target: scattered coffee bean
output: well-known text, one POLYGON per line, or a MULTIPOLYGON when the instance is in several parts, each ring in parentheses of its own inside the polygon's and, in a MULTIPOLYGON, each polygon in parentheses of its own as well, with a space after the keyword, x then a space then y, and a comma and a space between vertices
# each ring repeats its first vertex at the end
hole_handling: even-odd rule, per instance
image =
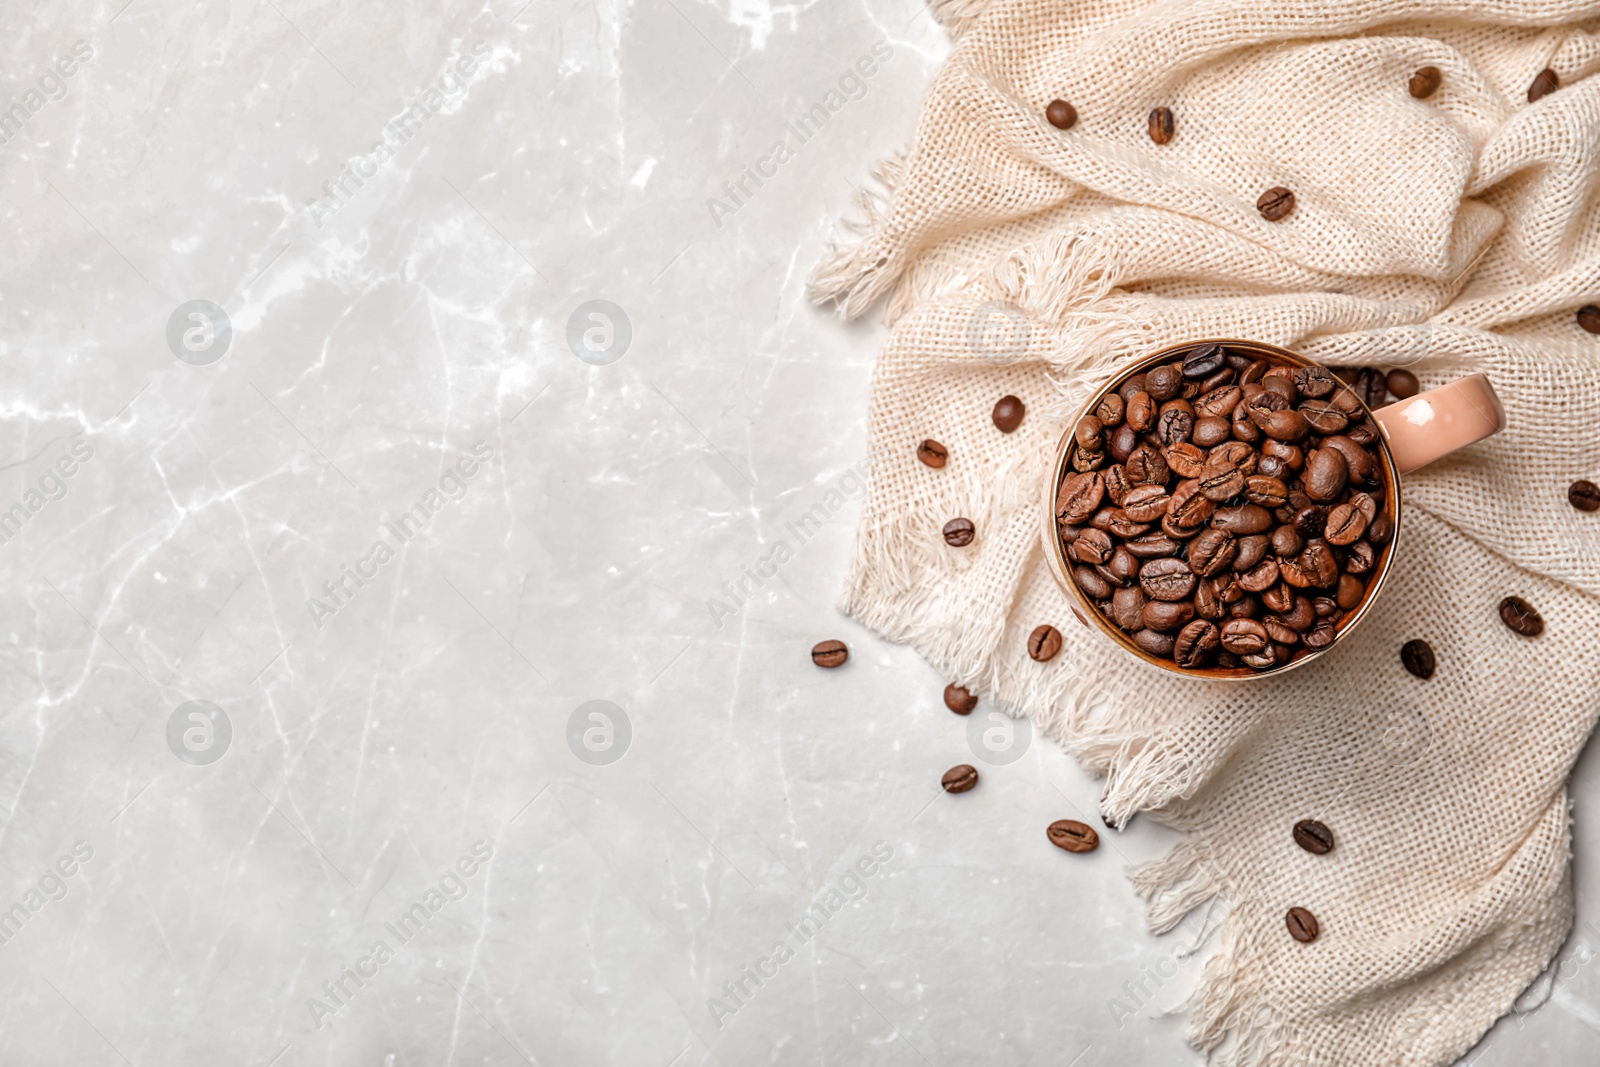
POLYGON ((993 409, 992 418, 994 425, 1004 433, 1010 433, 1016 430, 1022 421, 1025 414, 1025 406, 1020 399, 1012 395, 1007 395, 999 400, 993 409))
POLYGON ((1406 670, 1415 677, 1426 680, 1434 675, 1436 667, 1435 655, 1429 643, 1421 639, 1412 639, 1404 644, 1401 649, 1401 661, 1406 670))
POLYGON ((1526 601, 1519 597, 1509 595, 1499 604, 1499 613, 1504 625, 1520 635, 1531 638, 1540 636, 1544 629, 1544 621, 1538 612, 1526 601))
POLYGON ((944 773, 941 779, 941 785, 946 792, 954 794, 968 791, 975 787, 979 779, 979 775, 976 769, 970 765, 963 764, 952 767, 944 773))
POLYGON ((1295 198, 1292 191, 1284 187, 1274 187, 1261 194, 1256 205, 1262 217, 1269 221, 1281 221, 1293 212, 1295 205, 1295 198))
POLYGON ((1047 830, 1047 836, 1053 845, 1071 853, 1085 853, 1094 851, 1099 845, 1098 833, 1091 827, 1079 821, 1063 819, 1052 823, 1047 830))
POLYGON ((958 517, 947 522, 943 528, 943 536, 948 545, 955 547, 964 547, 970 544, 975 536, 975 526, 969 519, 958 517))
POLYGON ((1600 306, 1590 304, 1579 308, 1576 314, 1576 320, 1582 329, 1592 334, 1600 334, 1600 306))
POLYGON ((1545 96, 1557 90, 1560 86, 1560 77, 1552 68, 1545 68, 1534 78, 1527 91, 1527 98, 1529 103, 1533 103, 1545 96))
POLYGON ((1593 512, 1600 509, 1600 487, 1593 482, 1586 480, 1577 480, 1568 489, 1568 500, 1572 507, 1585 512, 1593 512))
POLYGON ((1318 937, 1320 932, 1318 921, 1312 913, 1302 907, 1294 907, 1289 910, 1286 917, 1286 923, 1290 934, 1297 942, 1308 943, 1315 941, 1318 937))
POLYGON ((1315 820, 1303 820, 1293 827, 1293 836, 1295 841, 1303 850, 1319 855, 1327 854, 1334 848, 1334 839, 1331 830, 1324 824, 1315 820))
POLYGON ((917 448, 918 459, 928 467, 937 469, 945 467, 949 453, 943 445, 932 439, 924 439, 917 448))
POLYGON ((848 658, 848 649, 844 643, 836 640, 826 640, 814 645, 811 654, 814 663, 819 666, 829 668, 836 668, 845 663, 848 658))
POLYGON ((944 692, 944 701, 947 707, 953 712, 960 715, 967 715, 977 706, 978 698, 965 688, 952 684, 946 686, 944 692))
POLYGON ((1150 112, 1148 121, 1149 135, 1152 141, 1159 145, 1167 145, 1173 138, 1175 130, 1173 113, 1170 108, 1163 106, 1154 109, 1150 112))
MULTIPOLYGON (((1071 461, 1058 487, 1055 511, 1072 582, 1100 609, 1099 616, 1148 654, 1197 673, 1269 670, 1330 646, 1364 601, 1392 534, 1391 499, 1378 436, 1352 384, 1325 368, 1255 358, 1210 342, 1174 350, 1169 360, 1107 388, 1101 397, 1124 397, 1125 458, 1107 467, 1096 457, 1107 427, 1098 414, 1079 423, 1068 445, 1068 461, 1085 452, 1094 460, 1091 470, 1071 461), (1240 423, 1267 431, 1246 441, 1232 429, 1240 423)), ((1384 376, 1370 372, 1361 385, 1386 389, 1384 376)))
POLYGON ((1442 80, 1442 73, 1438 68, 1431 66, 1425 66, 1411 75, 1408 85, 1409 92, 1412 97, 1418 99, 1425 99, 1431 96, 1440 87, 1442 80))
POLYGON ((1077 113, 1073 105, 1063 100, 1058 99, 1051 102, 1046 109, 1046 116, 1051 125, 1059 129, 1065 130, 1071 128, 1077 121, 1077 113))
POLYGON ((1040 662, 1048 661, 1058 654, 1062 646, 1062 635, 1054 626, 1046 624, 1038 627, 1031 633, 1028 642, 1028 651, 1031 658, 1040 662))
POLYGON ((1401 369, 1389 370, 1386 376, 1386 385, 1389 393, 1402 400, 1416 395, 1420 388, 1420 384, 1416 375, 1409 370, 1401 369))

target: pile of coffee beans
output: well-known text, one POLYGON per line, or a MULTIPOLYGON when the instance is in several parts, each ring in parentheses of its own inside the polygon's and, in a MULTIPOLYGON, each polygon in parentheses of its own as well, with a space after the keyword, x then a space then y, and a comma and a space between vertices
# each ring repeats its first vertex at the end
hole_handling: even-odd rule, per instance
POLYGON ((1078 423, 1060 475, 1055 510, 1063 560, 1082 594, 1139 648, 1186 670, 1234 675, 1269 670, 1332 645, 1341 624, 1362 604, 1370 577, 1381 572, 1393 530, 1392 491, 1378 433, 1360 396, 1330 371, 1224 345, 1203 343, 1175 353, 1173 359, 1124 378, 1078 423))

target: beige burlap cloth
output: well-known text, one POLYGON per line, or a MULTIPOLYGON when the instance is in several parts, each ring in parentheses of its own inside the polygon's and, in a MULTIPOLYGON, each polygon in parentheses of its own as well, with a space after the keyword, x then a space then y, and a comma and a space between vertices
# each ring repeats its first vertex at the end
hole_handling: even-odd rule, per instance
POLYGON ((932 85, 909 149, 878 169, 889 195, 866 206, 862 238, 818 267, 813 294, 854 316, 885 296, 891 326, 870 399, 871 479, 843 609, 890 639, 911 644, 951 679, 1035 721, 1106 781, 1102 811, 1115 822, 1143 809, 1188 834, 1171 855, 1132 874, 1158 931, 1220 896, 1227 915, 1189 1008, 1193 1044, 1237 1064, 1444 1065, 1460 1057, 1545 969, 1571 929, 1568 774, 1595 721, 1600 691, 1600 517, 1568 505, 1569 483, 1600 478, 1600 339, 1579 328, 1575 310, 1600 300, 1600 4, 1561 0, 1192 0, 950 0, 934 7, 956 44, 932 85), (1488 373, 1507 407, 1509 429, 1406 478, 1398 562, 1374 614, 1323 659, 1284 676, 1235 685, 1175 679, 1141 664, 1074 620, 1041 555, 1039 490, 1065 418, 1120 362, 1183 339, 1222 336, 1278 343, 1331 366, 1410 366, 1428 388, 1473 370, 1488 373), (1537 639, 1512 633, 1496 613, 1507 594, 1530 600, 1548 624, 1537 639), (1289 829, 1310 816, 1329 824, 1339 843, 1326 857, 1297 849, 1289 829), (1415 637, 1437 650, 1438 673, 1426 682, 1404 671, 1398 649, 1415 637), (1067 644, 1051 663, 1030 661, 1024 639, 1040 623, 1056 624, 1067 644), (1257 213, 1258 194, 1277 185, 1294 190, 1294 214, 1274 224, 1257 213), (1006 393, 1024 398, 1028 416, 1010 436, 991 424, 991 406, 1006 393), (1323 932, 1311 945, 1287 936, 1288 907, 1311 909, 1323 932), (1175 113, 1176 138, 1159 146, 1147 134, 1147 112, 1164 104, 1175 113), (952 549, 939 531, 955 515, 975 521, 977 541, 952 549), (1047 102, 1070 100, 1080 119, 1066 132, 1045 122, 1047 102), (949 447, 943 470, 919 464, 914 449, 927 436, 949 447), (1426 65, 1443 75, 1435 94, 1413 99, 1407 80, 1426 65), (1530 103, 1529 87, 1549 67, 1561 87, 1530 103))

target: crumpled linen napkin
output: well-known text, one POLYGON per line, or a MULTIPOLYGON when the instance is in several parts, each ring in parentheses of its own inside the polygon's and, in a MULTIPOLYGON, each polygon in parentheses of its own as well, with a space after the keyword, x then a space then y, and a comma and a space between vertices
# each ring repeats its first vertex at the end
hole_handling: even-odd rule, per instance
POLYGON ((1182 845, 1132 874, 1158 932, 1218 896, 1229 909, 1189 1009, 1193 1044, 1245 1065, 1446 1065, 1465 1053, 1547 965, 1571 929, 1568 775, 1600 708, 1600 518, 1567 503, 1574 479, 1600 480, 1600 339, 1581 324, 1600 287, 1600 3, 1550 0, 1445 3, 1321 0, 947 0, 934 6, 957 44, 933 83, 908 150, 878 167, 889 196, 865 203, 864 237, 818 266, 812 295, 856 316, 885 296, 891 329, 876 370, 870 412, 871 476, 843 609, 891 640, 910 643, 950 678, 1034 721, 1106 780, 1102 811, 1119 824, 1141 809, 1188 833, 1182 845), (1233 685, 1163 676, 1076 622, 1040 551, 1042 481, 1066 419, 1122 363, 1168 343, 1227 335, 1282 344, 1328 366, 1409 367, 1427 388, 1475 370, 1488 373, 1508 410, 1508 430, 1404 478, 1404 529, 1395 569, 1371 617, 1324 658, 1283 676, 1233 685), (1547 623, 1538 638, 1512 632, 1496 611, 1509 594, 1531 602, 1547 623), (1290 829, 1302 817, 1327 823, 1337 846, 1321 857, 1296 847, 1290 829), (1066 647, 1047 664, 1028 658, 1025 638, 1041 622, 1058 626, 1066 647), (1408 674, 1398 652, 1413 637, 1430 642, 1439 664, 1431 680, 1408 674), (1322 933, 1309 945, 1289 937, 1283 916, 1292 905, 1313 911, 1322 933), (1009 393, 1028 405, 1020 428, 1002 434, 989 413, 1009 393), (1294 212, 1269 222, 1255 204, 1273 186, 1294 191, 1294 212), (956 549, 939 532, 956 515, 976 523, 976 541, 956 549), (1174 137, 1155 144, 1146 117, 1158 105, 1173 110, 1174 137), (923 437, 942 442, 950 457, 938 470, 916 459, 923 437), (1072 103, 1077 123, 1061 130, 1044 117, 1052 99, 1072 103), (1432 66, 1440 77, 1431 94, 1413 96, 1413 74, 1432 66))

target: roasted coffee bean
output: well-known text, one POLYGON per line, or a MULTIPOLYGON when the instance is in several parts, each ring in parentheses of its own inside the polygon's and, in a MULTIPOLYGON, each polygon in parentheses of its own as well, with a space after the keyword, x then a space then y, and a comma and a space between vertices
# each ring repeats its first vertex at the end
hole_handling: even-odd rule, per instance
POLYGON ((1103 447, 1104 431, 1103 424, 1096 416, 1090 415, 1080 419, 1075 428, 1075 439, 1080 450, 1097 451, 1103 447))
POLYGON ((1319 651, 1330 646, 1337 636, 1333 626, 1328 620, 1322 620, 1310 631, 1305 634, 1303 639, 1306 647, 1315 651, 1319 651))
POLYGON ((1344 430, 1348 424, 1348 418, 1335 405, 1323 400, 1309 400, 1302 403, 1298 410, 1316 432, 1323 434, 1335 434, 1344 430))
POLYGON ((1590 334, 1600 334, 1600 306, 1590 304, 1579 308, 1576 314, 1576 320, 1580 327, 1590 334))
POLYGON ((1143 627, 1142 614, 1148 600, 1142 589, 1136 583, 1117 590, 1112 594, 1112 618, 1121 629, 1128 631, 1133 631, 1143 627))
POLYGON ((1258 427, 1246 418, 1235 420, 1231 425, 1231 433, 1234 438, 1243 442, 1254 444, 1261 440, 1261 433, 1258 427))
POLYGON ((1362 536, 1368 524, 1367 516, 1355 505, 1349 502, 1334 506, 1329 512, 1326 520, 1324 537, 1329 543, 1342 546, 1352 544, 1362 536))
POLYGON ((952 767, 944 773, 941 779, 941 784, 944 790, 949 793, 963 793, 975 787, 979 779, 979 775, 976 769, 970 765, 963 764, 952 767))
POLYGON ((1274 455, 1262 455, 1257 461, 1257 474, 1263 476, 1284 481, 1294 473, 1284 460, 1274 455))
POLYGON ((1212 580, 1201 580, 1197 585, 1194 600, 1196 613, 1203 619, 1218 621, 1227 617, 1227 606, 1221 599, 1212 580))
POLYGON ((1261 621, 1274 645, 1291 646, 1299 642, 1300 634, 1290 627, 1280 617, 1271 616, 1261 621))
POLYGON ((1057 129, 1066 130, 1075 125, 1078 115, 1073 105, 1063 100, 1057 99, 1048 104, 1045 112, 1048 122, 1057 129))
POLYGON ((1111 559, 1107 564, 1101 565, 1097 568, 1101 574, 1118 587, 1129 585, 1136 579, 1141 563, 1123 543, 1115 548, 1111 559))
POLYGON ((1334 848, 1334 838, 1330 829, 1324 824, 1315 820, 1302 820, 1293 827, 1293 836, 1295 843, 1308 852, 1319 855, 1328 854, 1334 848))
POLYGON ((1238 537, 1238 549, 1230 568, 1238 573, 1246 573, 1263 561, 1269 549, 1269 538, 1263 534, 1255 534, 1238 537))
POLYGON ((1105 496, 1105 478, 1098 472, 1087 472, 1070 476, 1063 482, 1056 501, 1056 515, 1061 521, 1076 525, 1085 522, 1100 506, 1105 496))
POLYGON ((1268 372, 1262 379, 1263 390, 1275 393, 1283 400, 1286 407, 1293 407, 1301 400, 1293 369, 1285 367, 1277 367, 1268 372))
POLYGON ((1120 538, 1130 539, 1149 531, 1150 523, 1140 523, 1130 518, 1122 508, 1107 507, 1100 510, 1091 519, 1091 525, 1099 529, 1106 530, 1120 538))
POLYGON ((1431 96, 1439 87, 1442 81, 1442 75, 1439 69, 1433 66, 1424 66, 1411 75, 1408 84, 1409 95, 1417 99, 1425 99, 1431 96))
POLYGON ((1203 417, 1195 421, 1191 435, 1192 442, 1202 448, 1209 448, 1228 440, 1232 437, 1232 425, 1227 419, 1220 417, 1203 417))
POLYGON ((1117 388, 1117 393, 1126 402, 1130 402, 1135 394, 1145 390, 1145 376, 1141 374, 1134 374, 1124 380, 1117 388))
POLYGON ((1271 542, 1274 553, 1281 557, 1297 555, 1304 548, 1304 539, 1295 526, 1286 524, 1276 528, 1271 535, 1271 542))
POLYGON ((1379 506, 1377 500, 1373 495, 1363 492, 1351 493, 1346 502, 1355 507, 1368 522, 1376 517, 1379 506))
POLYGON ((1280 459, 1288 468, 1292 472, 1299 473, 1303 469, 1305 460, 1304 453, 1298 446, 1284 442, 1274 440, 1262 441, 1261 450, 1264 457, 1274 457, 1280 459))
POLYGON ((1338 562, 1329 546, 1323 540, 1310 540, 1298 559, 1302 570, 1310 580, 1310 585, 1316 588, 1327 588, 1333 586, 1339 575, 1338 562))
POLYGON ((1255 620, 1247 618, 1233 618, 1223 624, 1220 634, 1221 645, 1229 651, 1242 656, 1258 653, 1269 646, 1269 638, 1265 627, 1255 620))
POLYGON ((1192 348, 1184 357, 1182 367, 1182 377, 1193 382, 1204 379, 1215 373, 1224 366, 1224 351, 1219 345, 1207 344, 1192 348))
POLYGON ((1149 485, 1165 485, 1169 477, 1169 470, 1161 452, 1151 445, 1143 444, 1134 449, 1125 462, 1124 467, 1130 486, 1149 485))
POLYGON ((1106 458, 1105 451, 1086 451, 1082 449, 1075 449, 1072 454, 1071 465, 1072 469, 1079 472, 1095 470, 1104 465, 1106 458))
MULTIPOLYGON (((1296 601, 1296 595, 1288 583, 1281 580, 1276 584, 1261 594, 1261 603, 1270 610, 1277 613, 1282 614, 1293 611, 1296 601)), ((1282 569, 1282 561, 1279 564, 1280 574, 1282 569)))
POLYGON ((1133 430, 1141 433, 1149 429, 1155 417, 1157 406, 1155 401, 1148 392, 1138 391, 1127 401, 1125 413, 1125 424, 1133 430))
POLYGON ((1296 941, 1303 943, 1309 943, 1315 941, 1319 935, 1319 925, 1317 919, 1306 909, 1299 907, 1290 908, 1286 917, 1286 921, 1289 932, 1296 941))
POLYGON ((1504 625, 1520 635, 1531 638, 1540 636, 1544 629, 1544 621, 1535 608, 1520 597, 1510 596, 1502 600, 1499 606, 1499 613, 1504 625))
POLYGON ((1222 417, 1231 414, 1242 400, 1242 391, 1237 385, 1226 385, 1205 391, 1195 402, 1194 407, 1197 417, 1222 417))
POLYGON ((1190 564, 1176 558, 1163 558, 1149 561, 1141 567, 1138 577, 1139 583, 1148 596, 1158 601, 1177 601, 1185 599, 1193 593, 1197 577, 1190 564))
POLYGON ((1363 423, 1351 425, 1346 431, 1346 435, 1359 446, 1365 448, 1374 444, 1378 439, 1377 432, 1370 423, 1363 423))
POLYGON ((1264 508, 1255 504, 1245 504, 1233 507, 1219 507, 1211 519, 1211 524, 1215 527, 1239 535, 1261 534, 1272 527, 1273 516, 1264 508))
POLYGON ((1125 469, 1121 464, 1114 464, 1101 471, 1105 490, 1105 497, 1120 506, 1131 487, 1127 480, 1125 469))
POLYGON ((1359 484, 1366 483, 1371 477, 1375 468, 1374 461, 1368 451, 1347 435, 1334 434, 1326 437, 1321 443, 1323 448, 1337 451, 1345 460, 1348 481, 1359 484))
POLYGON ((1201 492, 1206 498, 1219 503, 1224 502, 1242 493, 1246 486, 1246 479, 1236 466, 1212 461, 1208 461, 1199 478, 1201 492))
POLYGON ((1311 600, 1315 618, 1319 619, 1332 618, 1343 614, 1332 597, 1320 596, 1311 600))
POLYGON ((812 660, 816 665, 827 668, 835 668, 845 663, 848 658, 848 649, 844 643, 836 640, 825 640, 815 645, 811 652, 812 660))
POLYGON ((1365 591, 1365 585, 1359 578, 1346 574, 1337 579, 1335 599, 1339 607, 1344 610, 1352 610, 1361 602, 1365 591))
POLYGON ((1182 479, 1172 492, 1168 510, 1168 517, 1162 528, 1170 533, 1168 523, 1177 528, 1186 528, 1194 532, 1213 516, 1215 509, 1215 503, 1206 498, 1200 491, 1199 479, 1182 479))
POLYGON ((1316 503, 1327 504, 1337 499, 1348 483, 1348 465, 1343 454, 1335 448, 1317 448, 1307 456, 1303 479, 1306 494, 1316 503))
POLYGON ((1295 199, 1293 192, 1284 187, 1274 187, 1260 195, 1256 207, 1265 220, 1276 222, 1288 217, 1294 209, 1295 199))
POLYGON ((1099 841, 1097 831, 1085 824, 1076 820, 1064 819, 1051 823, 1047 829, 1047 836, 1053 845, 1068 852, 1081 854, 1094 851, 1098 847, 1099 841))
POLYGON ((1227 357, 1226 351, 1224 356, 1225 364, 1221 369, 1199 382, 1199 393, 1196 399, 1196 404, 1207 395, 1234 385, 1238 377, 1238 370, 1230 365, 1226 365, 1227 357))
POLYGON ((1112 584, 1102 575, 1092 567, 1081 565, 1073 569, 1073 576, 1078 586, 1092 598, 1099 599, 1110 597, 1113 591, 1112 584))
POLYGON ((1593 482, 1586 480, 1579 480, 1572 483, 1568 490, 1568 500, 1572 507, 1585 512, 1593 512, 1600 509, 1600 487, 1593 482))
POLYGON ((1318 618, 1312 599, 1301 595, 1295 595, 1290 610, 1279 612, 1278 618, 1286 625, 1298 633, 1304 633, 1315 625, 1318 618))
POLYGON ((968 715, 978 705, 978 697, 965 688, 951 684, 945 687, 943 698, 947 708, 958 715, 968 715))
POLYGON ((1111 393, 1103 397, 1096 406, 1095 415, 1105 427, 1114 428, 1122 423, 1125 412, 1125 403, 1119 395, 1111 393))
POLYGON ((1280 581, 1280 570, 1278 561, 1273 559, 1265 559, 1239 577, 1239 586, 1247 592, 1261 593, 1270 589, 1280 581))
POLYGON ((1137 522, 1152 522, 1157 521, 1166 514, 1170 503, 1170 496, 1163 485, 1141 485, 1130 490, 1123 499, 1122 507, 1128 518, 1137 522))
POLYGON ((1183 376, 1179 367, 1167 364, 1152 369, 1145 374, 1145 390, 1153 401, 1160 404, 1177 397, 1183 386, 1183 376))
POLYGON ((1547 67, 1539 72, 1532 81, 1527 91, 1527 99, 1530 104, 1557 90, 1560 86, 1560 79, 1558 73, 1552 69, 1547 67))
POLYGON ((1176 555, 1182 548, 1181 542, 1161 532, 1151 532, 1128 540, 1126 546, 1133 555, 1141 559, 1150 559, 1176 555))
POLYGON ((995 405, 992 414, 992 420, 995 426, 1004 433, 1014 432, 1020 425, 1023 420, 1026 409, 1024 403, 1014 395, 1003 396, 995 405))
POLYGON ((1360 539, 1345 550, 1344 567, 1347 573, 1360 576, 1369 573, 1372 569, 1376 560, 1376 554, 1370 542, 1360 539))
POLYGON ((1138 445, 1139 441, 1138 435, 1130 423, 1125 421, 1114 429, 1110 436, 1108 450, 1113 463, 1123 463, 1138 445))
POLYGON ((1388 391, 1398 399, 1406 399, 1416 395, 1420 388, 1420 384, 1416 375, 1409 370, 1399 369, 1389 370, 1386 376, 1386 384, 1388 391))
POLYGON ((1282 480, 1276 477, 1257 474, 1245 479, 1244 493, 1250 502, 1266 508, 1275 508, 1286 504, 1289 489, 1282 480))
POLYGON ((1034 629, 1028 639, 1028 651, 1031 658, 1040 662, 1048 661, 1058 654, 1062 646, 1062 635, 1053 625, 1045 624, 1034 629))
POLYGON ((1314 365, 1297 369, 1295 376, 1296 385, 1301 395, 1311 399, 1320 399, 1328 397, 1339 385, 1331 372, 1323 367, 1314 365))
POLYGON ((1194 669, 1202 666, 1212 658, 1220 647, 1220 632, 1217 626, 1204 619, 1195 619, 1184 626, 1175 639, 1173 652, 1175 663, 1186 669, 1194 669))
POLYGON ((1177 474, 1180 479, 1197 478, 1203 469, 1206 459, 1206 454, 1199 446, 1192 442, 1180 442, 1162 448, 1162 454, 1170 472, 1177 474))
POLYGON ((1172 141, 1175 131, 1174 116, 1170 108, 1163 106, 1152 110, 1148 117, 1148 130, 1151 140, 1158 145, 1166 145, 1172 141))
POLYGON ((1160 443, 1168 446, 1190 440, 1195 422, 1195 417, 1188 402, 1180 399, 1176 399, 1163 404, 1155 425, 1155 434, 1160 443))
POLYGON ((1195 613, 1193 605, 1188 601, 1172 601, 1150 600, 1142 612, 1142 618, 1145 628, 1159 632, 1169 632, 1179 630, 1193 618, 1195 613))
POLYGON ((1386 399, 1387 389, 1387 376, 1376 368, 1361 368, 1352 387, 1354 391, 1369 409, 1383 406, 1386 399))
POLYGON ((948 453, 943 445, 932 439, 924 439, 917 448, 917 456, 920 461, 930 468, 942 468, 946 465, 948 453))
POLYGON ((1380 513, 1369 524, 1365 538, 1373 545, 1380 546, 1388 542, 1393 530, 1392 522, 1387 513, 1380 513))
POLYGON ((958 517, 947 522, 943 528, 943 536, 948 545, 955 547, 964 547, 970 544, 975 536, 975 526, 969 519, 958 517))
POLYGON ((1406 670, 1415 677, 1425 680, 1430 679, 1435 674, 1436 664, 1434 651, 1427 641, 1420 639, 1412 639, 1403 645, 1400 652, 1401 661, 1406 670))
POLYGON ((1187 565, 1196 574, 1209 577, 1229 568, 1238 553, 1238 542, 1234 536, 1224 530, 1212 528, 1203 531, 1191 542, 1187 554, 1187 565))
POLYGON ((1173 634, 1146 628, 1143 628, 1132 634, 1132 640, 1137 646, 1151 655, 1163 658, 1170 658, 1173 652, 1175 644, 1175 639, 1173 634))

